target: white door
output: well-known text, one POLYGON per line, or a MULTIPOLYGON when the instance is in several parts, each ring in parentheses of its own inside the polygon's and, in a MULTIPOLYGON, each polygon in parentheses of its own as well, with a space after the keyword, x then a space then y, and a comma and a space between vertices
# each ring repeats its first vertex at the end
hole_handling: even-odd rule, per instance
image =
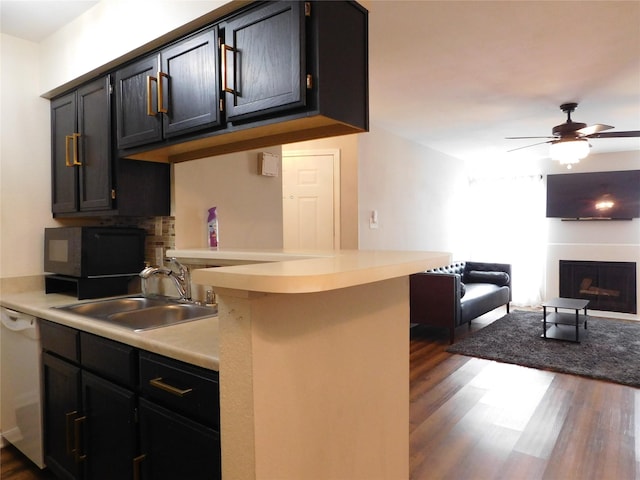
POLYGON ((283 245, 285 249, 316 249, 331 250, 340 248, 339 241, 339 150, 324 150, 320 151, 299 151, 283 152, 282 170, 283 186, 283 245))

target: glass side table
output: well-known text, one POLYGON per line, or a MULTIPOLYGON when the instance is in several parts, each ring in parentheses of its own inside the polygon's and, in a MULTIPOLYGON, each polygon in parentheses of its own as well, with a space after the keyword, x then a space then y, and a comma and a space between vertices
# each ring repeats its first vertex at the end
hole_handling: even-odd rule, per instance
POLYGON ((541 337, 547 339, 555 339, 580 343, 580 331, 579 327, 580 323, 584 323, 584 329, 587 330, 587 308, 589 300, 565 298, 556 298, 542 303, 543 309, 543 333, 541 337), (571 310, 575 313, 559 312, 558 309, 571 310), (552 308, 555 310, 547 314, 547 308, 552 308), (580 314, 580 310, 584 310, 584 314, 580 314), (548 327, 549 323, 552 326, 548 327))

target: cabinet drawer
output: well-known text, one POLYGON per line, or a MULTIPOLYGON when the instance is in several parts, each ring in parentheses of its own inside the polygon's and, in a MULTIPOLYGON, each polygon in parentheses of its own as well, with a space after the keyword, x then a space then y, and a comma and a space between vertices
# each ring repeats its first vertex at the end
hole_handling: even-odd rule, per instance
POLYGON ((219 394, 218 373, 155 354, 140 351, 140 386, 142 394, 155 402, 214 428, 219 428, 219 394))
POLYGON ((118 383, 129 387, 134 388, 137 382, 136 370, 137 362, 137 355, 136 351, 133 347, 108 339, 84 332, 80 332, 80 346, 82 363, 82 367, 118 383))
POLYGON ((42 349, 55 354, 73 362, 79 363, 79 332, 72 328, 52 322, 44 320, 39 320, 40 324, 40 329, 42 349))

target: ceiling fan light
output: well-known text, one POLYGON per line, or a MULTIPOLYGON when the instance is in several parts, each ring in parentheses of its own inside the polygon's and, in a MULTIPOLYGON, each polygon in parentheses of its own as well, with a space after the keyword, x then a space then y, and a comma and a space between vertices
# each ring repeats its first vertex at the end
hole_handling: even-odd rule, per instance
POLYGON ((569 169, 572 164, 577 163, 589 154, 590 145, 586 139, 572 139, 568 140, 559 140, 550 144, 550 157, 564 165, 567 164, 569 169))

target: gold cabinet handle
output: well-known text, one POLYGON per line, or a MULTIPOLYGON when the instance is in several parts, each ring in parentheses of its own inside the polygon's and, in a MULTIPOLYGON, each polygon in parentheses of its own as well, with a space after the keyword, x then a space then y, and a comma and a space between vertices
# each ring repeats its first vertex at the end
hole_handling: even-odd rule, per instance
POLYGON ((79 412, 75 411, 65 413, 65 422, 66 444, 66 452, 68 456, 74 453, 74 448, 73 446, 74 442, 72 438, 71 429, 72 431, 71 424, 74 420, 74 416, 79 412))
POLYGON ((73 137, 69 135, 65 136, 65 164, 67 167, 71 167, 74 165, 71 163, 70 156, 70 142, 73 143, 73 137))
POLYGON ((80 430, 82 425, 86 419, 85 415, 74 420, 74 437, 75 435, 74 443, 74 447, 73 451, 76 464, 79 463, 85 459, 86 459, 86 454, 82 454, 80 448, 81 434, 80 430))
POLYGON ((164 382, 162 376, 154 379, 149 380, 149 384, 154 387, 175 395, 181 397, 187 395, 194 390, 191 388, 181 389, 164 382))
POLYGON ((158 71, 157 78, 157 109, 158 113, 168 113, 168 109, 164 106, 163 97, 163 84, 162 77, 167 78, 167 82, 169 79, 169 75, 163 72, 158 71))
POLYGON ((141 465, 142 461, 146 458, 146 454, 141 454, 133 459, 133 479, 136 480, 140 480, 141 476, 141 465))
POLYGON ((152 76, 147 76, 146 86, 147 92, 147 115, 150 116, 154 116, 157 114, 153 111, 152 104, 152 100, 153 98, 151 89, 151 85, 152 81, 157 83, 157 78, 152 76))
POLYGON ((78 156, 79 158, 78 151, 78 139, 80 138, 81 134, 77 133, 73 133, 71 137, 72 137, 73 142, 73 157, 72 166, 80 166, 83 164, 79 161, 78 156))
POLYGON ((221 54, 222 60, 221 65, 222 91, 234 94, 236 93, 234 89, 227 87, 227 51, 231 51, 233 53, 237 52, 235 49, 223 43, 221 45, 221 54))

